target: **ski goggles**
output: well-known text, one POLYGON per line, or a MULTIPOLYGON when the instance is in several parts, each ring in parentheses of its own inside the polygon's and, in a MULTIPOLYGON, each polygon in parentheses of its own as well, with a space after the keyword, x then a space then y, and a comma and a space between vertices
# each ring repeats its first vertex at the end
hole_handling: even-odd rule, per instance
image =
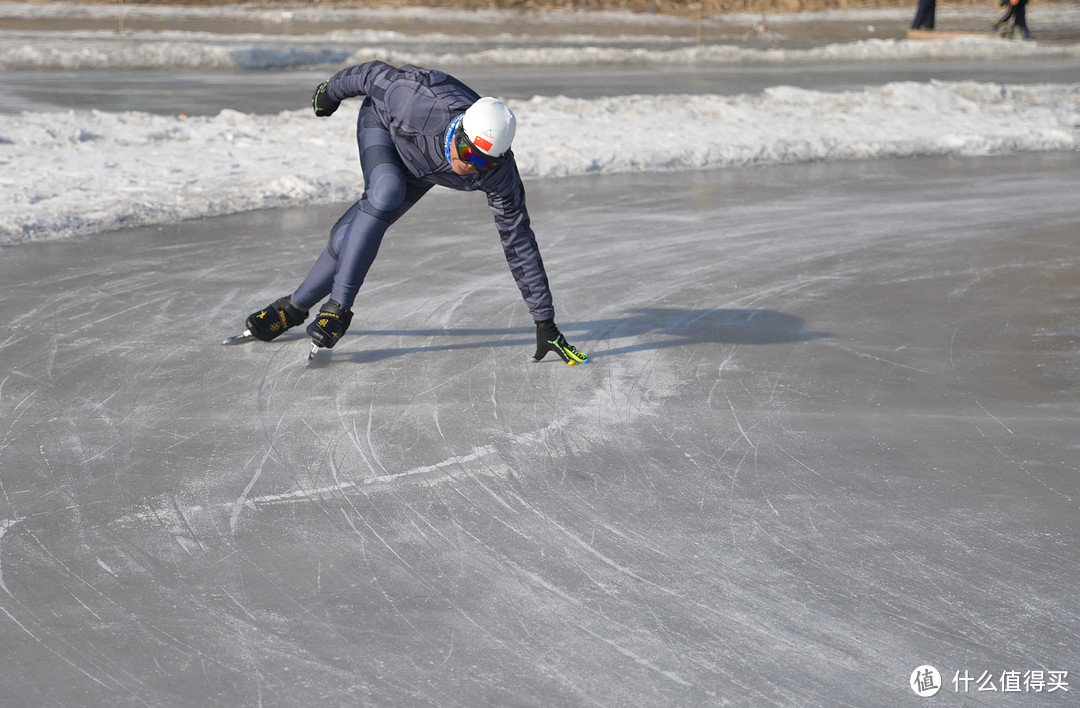
POLYGON ((479 171, 485 171, 503 163, 507 156, 494 157, 486 154, 475 147, 464 132, 463 126, 459 125, 454 138, 454 145, 458 156, 462 161, 472 165, 479 171))

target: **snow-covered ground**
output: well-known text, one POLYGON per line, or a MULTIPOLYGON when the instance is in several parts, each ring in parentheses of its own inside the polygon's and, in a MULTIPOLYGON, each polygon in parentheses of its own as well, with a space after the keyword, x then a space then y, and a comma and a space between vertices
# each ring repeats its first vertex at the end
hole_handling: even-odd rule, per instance
MULTIPOLYGON (((625 96, 592 100, 550 97, 508 102, 520 119, 515 149, 524 176, 555 177, 580 174, 704 168, 921 155, 981 155, 1015 151, 1072 150, 1080 143, 1080 87, 1059 85, 1015 86, 966 83, 896 83, 855 92, 827 93, 784 87, 769 88, 758 96, 625 96)), ((303 109, 269 116, 223 111, 214 117, 161 116, 135 112, 107 113, 94 110, 0 117, 4 171, 0 181, 5 206, 0 217, 0 239, 7 243, 159 223, 268 207, 348 200, 357 196, 359 166, 352 148, 355 114, 344 109, 325 121, 303 109)))
MULTIPOLYGON (((704 26, 718 35, 699 43, 694 23, 677 18, 626 13, 422 11, 425 22, 410 35, 418 10, 224 7, 175 7, 0 3, 0 19, 21 23, 0 33, 0 68, 8 72, 199 71, 250 72, 251 80, 292 67, 334 69, 369 59, 452 67, 550 65, 555 73, 585 65, 685 65, 687 70, 719 64, 751 65, 860 64, 934 59, 1003 62, 1048 58, 1080 61, 1080 45, 979 39, 922 42, 896 38, 872 38, 787 49, 785 32, 816 18, 869 31, 887 21, 894 25, 909 13, 887 11, 778 16, 769 20, 770 35, 753 34, 754 16, 710 18, 704 26), (55 29, 60 21, 116 23, 116 27, 84 30, 55 29), (521 28, 478 37, 466 29, 479 25, 521 28), (266 28, 301 22, 300 34, 269 33, 266 28), (427 32, 431 27, 467 28, 456 32, 427 32), (395 29, 349 29, 371 24, 395 29), (120 33, 119 12, 128 28, 120 33)), ((577 99, 548 94, 510 102, 520 120, 515 150, 524 175, 543 178, 594 173, 736 167, 751 165, 929 155, 985 155, 1021 151, 1074 150, 1080 143, 1080 84, 1022 84, 930 81, 889 83, 840 93, 774 86, 757 93, 731 96, 654 93, 577 99)), ((356 196, 358 168, 351 149, 353 117, 347 110, 321 122, 305 110, 285 110, 276 115, 253 115, 226 109, 212 117, 81 110, 0 114, 0 245, 277 206, 350 200, 356 196)), ((1080 25, 1076 5, 1039 9, 1041 22, 1080 25)), ((953 10, 959 22, 972 14, 953 10)))

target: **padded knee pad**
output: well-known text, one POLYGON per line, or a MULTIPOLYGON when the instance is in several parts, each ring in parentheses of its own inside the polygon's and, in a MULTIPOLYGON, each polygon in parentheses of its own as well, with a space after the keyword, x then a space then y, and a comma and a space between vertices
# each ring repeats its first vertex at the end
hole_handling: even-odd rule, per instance
POLYGON ((371 215, 386 221, 392 221, 392 215, 401 205, 404 200, 405 192, 405 182, 400 171, 388 165, 379 165, 372 171, 362 203, 362 208, 371 215))
POLYGON ((356 202, 340 217, 330 231, 326 247, 326 251, 334 260, 338 259, 342 242, 349 225, 355 217, 356 213, 361 210, 361 202, 356 202))

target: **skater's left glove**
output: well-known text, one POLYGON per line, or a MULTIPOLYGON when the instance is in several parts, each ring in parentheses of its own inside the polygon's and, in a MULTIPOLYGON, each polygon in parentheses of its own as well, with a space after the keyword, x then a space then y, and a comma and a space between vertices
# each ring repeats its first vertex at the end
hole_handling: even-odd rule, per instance
POLYGON ((326 117, 332 115, 340 105, 340 102, 334 101, 328 94, 329 79, 320 84, 316 89, 312 98, 312 104, 316 116, 321 117, 326 117))
POLYGON ((588 356, 568 343, 553 320, 537 321, 537 349, 531 361, 540 362, 548 352, 554 352, 559 356, 569 365, 588 362, 588 356))

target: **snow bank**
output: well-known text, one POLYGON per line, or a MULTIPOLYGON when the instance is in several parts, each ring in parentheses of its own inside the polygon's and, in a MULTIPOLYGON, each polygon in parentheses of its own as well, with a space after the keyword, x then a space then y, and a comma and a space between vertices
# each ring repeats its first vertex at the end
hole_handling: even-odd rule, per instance
MULTIPOLYGON (((725 97, 713 95, 623 96, 589 100, 554 96, 508 102, 520 119, 515 150, 522 174, 528 179, 637 171, 721 168, 814 161, 929 155, 984 155, 1004 152, 1077 149, 1080 144, 1080 85, 1006 85, 965 82, 901 82, 859 91, 830 93, 778 86, 758 94, 725 97)), ((349 102, 331 118, 317 119, 306 110, 256 116, 227 110, 215 116, 193 117, 90 111, 0 116, 0 245, 270 207, 353 200, 362 189, 354 142, 355 102, 349 102)))
POLYGON ((515 65, 554 66, 649 64, 660 65, 769 65, 808 62, 881 62, 901 60, 989 59, 1004 60, 1027 57, 1080 57, 1080 46, 1011 42, 977 38, 927 42, 891 39, 869 39, 802 49, 756 48, 731 44, 692 46, 692 42, 655 39, 653 43, 677 46, 648 47, 648 38, 628 40, 582 36, 540 41, 534 38, 509 38, 493 48, 489 42, 436 35, 413 37, 392 32, 339 30, 317 37, 260 37, 177 32, 132 32, 121 41, 110 32, 36 33, 32 36, 12 35, 0 46, 0 70, 110 70, 127 69, 164 70, 263 70, 318 66, 335 67, 378 58, 397 65, 409 63, 425 66, 466 66, 515 65))
MULTIPOLYGON (((303 66, 338 66, 376 58, 399 64, 454 66, 502 64, 563 66, 587 64, 771 64, 816 61, 889 61, 913 59, 1006 59, 1018 57, 1079 57, 1080 46, 1067 43, 1046 44, 973 39, 931 42, 873 38, 814 47, 785 48, 783 40, 771 47, 744 39, 761 15, 717 15, 704 22, 711 39, 696 47, 696 23, 691 19, 646 13, 559 11, 465 10, 430 8, 366 8, 294 6, 175 6, 0 2, 0 18, 39 21, 41 29, 0 32, 0 70, 177 70, 276 69, 303 66), (115 25, 113 29, 47 31, 48 22, 79 20, 115 25), (118 33, 121 12, 126 21, 124 34, 118 33), (460 31, 474 26, 486 31, 460 31)), ((855 23, 864 28, 883 21, 906 24, 914 9, 891 9, 769 15, 769 27, 782 37, 785 29, 812 22, 855 23)), ((1080 5, 1041 6, 1029 17, 1035 26, 1080 25, 1080 5)), ((951 17, 972 26, 989 26, 999 13, 981 8, 940 8, 939 25, 951 17)))
MULTIPOLYGON (((301 66, 341 66, 373 58, 435 66, 528 64, 572 67, 587 64, 783 64, 979 58, 996 61, 1018 56, 1080 55, 1077 45, 979 40, 924 42, 872 39, 804 48, 752 46, 740 38, 759 16, 721 16, 707 20, 710 28, 736 31, 734 40, 694 46, 691 20, 666 16, 626 13, 475 11, 393 8, 122 5, 129 29, 122 34, 101 27, 119 17, 117 4, 0 3, 0 17, 20 21, 0 33, 0 69, 11 72, 114 70, 179 72, 185 70, 268 71, 301 66), (51 23, 75 19, 88 27, 75 32, 51 23), (470 29, 486 24, 516 30, 482 34, 470 29)), ((1080 84, 904 83, 833 93, 776 86, 754 95, 639 95, 586 99, 547 95, 510 103, 520 119, 515 151, 525 178, 929 155, 984 155, 1004 152, 1077 149, 1080 132, 1080 84)), ((270 207, 354 200, 362 189, 354 142, 355 101, 330 119, 317 119, 307 110, 260 116, 226 110, 215 116, 193 117, 87 111, 0 115, 0 245, 270 207)), ((910 9, 771 15, 773 30, 812 21, 872 22, 909 16, 910 9)), ((1080 5, 1040 7, 1040 16, 1065 23, 1080 23, 1080 5)), ((943 7, 941 18, 962 11, 943 7)))

